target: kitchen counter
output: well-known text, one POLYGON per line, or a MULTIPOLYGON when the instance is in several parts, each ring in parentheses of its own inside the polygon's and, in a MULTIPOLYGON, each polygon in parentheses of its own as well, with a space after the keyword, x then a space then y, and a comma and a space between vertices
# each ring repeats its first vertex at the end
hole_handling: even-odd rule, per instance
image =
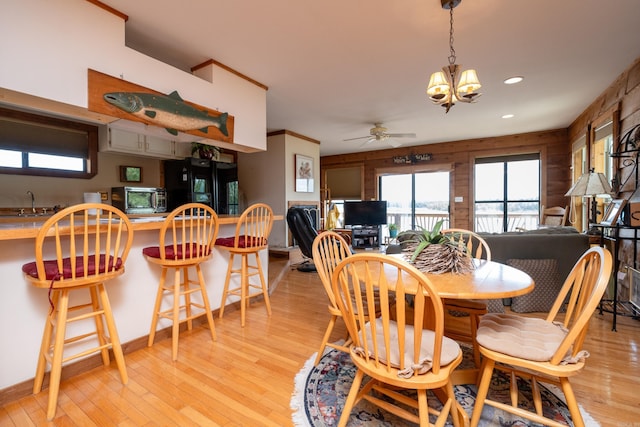
MULTIPOLYGON (((36 216, 38 217, 16 216, 0 216, 0 241, 5 240, 28 239, 35 238, 40 227, 51 215, 36 216)), ((168 213, 162 213, 160 214, 134 215, 129 215, 132 225, 133 231, 159 230, 164 219, 168 213)), ((219 215, 219 225, 236 225, 240 216, 233 215, 219 215)), ((275 215, 274 220, 284 220, 284 215, 275 215)))
MULTIPOLYGON (((46 291, 32 286, 25 280, 21 269, 22 265, 34 259, 35 237, 46 217, 28 218, 32 221, 12 221, 0 216, 0 253, 3 257, 0 266, 0 324, 11 325, 0 329, 0 342, 12 351, 5 352, 0 367, 0 390, 33 379, 46 315, 50 309, 46 291)), ((160 267, 148 262, 142 252, 143 247, 158 245, 158 232, 165 214, 153 215, 130 215, 134 232, 133 244, 125 266, 125 273, 106 284, 120 338, 122 344, 148 336, 151 322, 155 297, 160 277, 160 267)), ((212 310, 218 310, 222 303, 222 294, 229 258, 228 251, 214 247, 212 259, 201 265, 212 310)), ((233 237, 239 216, 221 216, 218 237, 233 237)), ((258 253, 266 276, 268 277, 268 248, 258 253)), ((160 330, 171 325, 162 318, 156 327, 160 330)), ((229 297, 224 305, 232 304, 237 301, 238 297, 229 297)), ((249 312, 247 320, 248 327, 253 319, 249 312)), ((236 257, 236 268, 240 268, 240 257, 236 257)), ((282 220, 284 215, 276 215, 275 220, 282 220)), ((240 278, 234 277, 235 284, 240 278)))

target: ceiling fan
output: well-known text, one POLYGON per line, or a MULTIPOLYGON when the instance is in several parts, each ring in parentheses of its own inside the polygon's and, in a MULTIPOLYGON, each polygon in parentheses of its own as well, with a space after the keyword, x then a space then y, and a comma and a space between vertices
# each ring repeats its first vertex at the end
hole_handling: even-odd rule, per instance
POLYGON ((401 145, 401 143, 393 139, 396 138, 415 138, 417 134, 413 133, 388 133, 387 128, 382 126, 382 123, 375 123, 373 128, 370 129, 370 135, 366 136, 346 139, 343 141, 350 141, 354 140, 367 139, 367 141, 362 145, 367 145, 375 141, 387 141, 391 146, 395 148, 401 145))

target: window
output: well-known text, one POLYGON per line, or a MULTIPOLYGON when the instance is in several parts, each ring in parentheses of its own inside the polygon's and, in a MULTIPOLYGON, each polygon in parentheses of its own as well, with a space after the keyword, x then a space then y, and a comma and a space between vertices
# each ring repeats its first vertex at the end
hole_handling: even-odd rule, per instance
MULTIPOLYGON (((576 183, 583 174, 588 171, 587 166, 587 156, 586 135, 581 135, 577 140, 572 143, 572 183, 576 183)), ((585 204, 582 197, 571 197, 570 200, 571 205, 569 219, 570 224, 579 230, 586 230, 586 222, 588 205, 585 204)))
POLYGON ((380 176, 379 199, 387 201, 387 211, 388 223, 397 225, 399 231, 422 229, 432 230, 437 221, 443 220, 443 228, 449 228, 449 172, 424 172, 404 174, 392 174, 380 176))
POLYGON ((75 178, 92 178, 97 172, 98 130, 97 126, 0 108, 0 173, 11 174, 64 177, 75 178))
MULTIPOLYGON (((603 173, 609 183, 611 183, 614 177, 614 163, 611 154, 614 151, 613 146, 613 122, 610 115, 608 115, 593 122, 591 133, 591 163, 590 167, 597 173, 603 173)), ((605 208, 612 198, 606 195, 595 196, 596 206, 596 214, 597 218, 591 218, 592 221, 598 223, 602 218, 601 213, 605 212, 605 208)), ((585 219, 589 217, 585 216, 585 219)))
POLYGON ((512 231, 522 228, 527 229, 536 228, 539 220, 540 202, 540 165, 539 154, 533 154, 476 159, 474 170, 475 181, 474 214, 474 230, 478 232, 501 232, 512 231))

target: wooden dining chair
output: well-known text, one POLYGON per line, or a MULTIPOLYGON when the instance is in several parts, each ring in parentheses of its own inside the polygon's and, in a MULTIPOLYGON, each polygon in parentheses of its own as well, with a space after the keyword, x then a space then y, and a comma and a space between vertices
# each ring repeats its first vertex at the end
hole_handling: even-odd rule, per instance
POLYGON ((546 208, 543 204, 541 210, 540 225, 545 226, 563 226, 567 225, 568 212, 569 212, 568 206, 562 207, 558 206, 546 208))
MULTIPOLYGON (((473 356, 476 367, 479 368, 481 364, 479 349, 475 338, 480 317, 488 312, 487 304, 487 300, 455 299, 449 298, 443 300, 445 310, 450 313, 468 315, 469 317, 469 328, 465 330, 450 328, 445 324, 445 334, 451 338, 472 344, 473 348, 473 356)), ((491 262, 491 251, 488 245, 484 239, 476 233, 469 230, 455 228, 451 228, 442 231, 441 233, 448 236, 450 239, 474 258, 479 259, 485 259, 491 262)), ((502 304, 501 299, 498 303, 502 304)))
POLYGON ((337 305, 331 286, 331 277, 336 265, 345 258, 352 255, 348 244, 342 236, 332 231, 325 231, 318 235, 314 240, 312 246, 313 261, 329 301, 328 310, 331 317, 323 338, 314 365, 318 364, 327 346, 345 352, 349 352, 349 341, 348 336, 343 344, 331 343, 328 342, 338 318, 343 317, 337 305))
POLYGON ((241 319, 241 327, 245 326, 245 314, 250 299, 254 297, 263 296, 268 314, 271 317, 271 309, 267 283, 263 271, 259 255, 260 251, 268 248, 268 240, 273 224, 274 217, 271 207, 263 203, 258 203, 248 207, 241 215, 236 226, 235 235, 230 237, 221 237, 216 240, 216 247, 227 250, 230 254, 219 314, 222 319, 228 295, 233 295, 240 298, 241 319), (240 274, 240 284, 234 287, 230 285, 233 274, 240 274), (241 267, 234 267, 234 260, 236 255, 241 257, 241 267), (260 284, 250 281, 253 276, 258 276, 260 284), (249 256, 254 256, 254 264, 250 263, 249 256))
POLYGON ((119 371, 121 382, 126 385, 128 378, 123 354, 105 285, 106 282, 122 275, 125 270, 125 265, 133 240, 133 231, 129 220, 124 213, 112 206, 98 203, 86 203, 72 206, 59 211, 43 223, 35 239, 35 261, 23 265, 22 269, 27 280, 36 287, 48 289, 50 309, 46 321, 39 354, 33 390, 34 395, 42 390, 46 367, 50 364, 49 391, 46 417, 50 420, 55 416, 63 363, 99 352, 104 365, 110 365, 109 349, 112 351, 119 371), (78 327, 67 330, 67 324, 72 323, 87 325, 80 333, 78 327), (88 294, 88 299, 83 298, 81 290, 88 294))
POLYGON ((444 336, 444 311, 441 299, 427 277, 405 261, 381 254, 359 253, 346 258, 335 267, 332 277, 332 289, 351 339, 350 356, 357 370, 339 421, 339 426, 346 426, 355 404, 364 399, 397 416, 422 426, 429 426, 429 413, 437 417, 436 425, 443 425, 449 416, 456 427, 469 420, 456 401, 451 376, 452 371, 460 364, 462 357, 460 346, 453 340, 444 336), (440 411, 429 408, 427 390, 433 390, 443 404, 440 411), (433 317, 433 326, 431 330, 423 329, 424 318, 427 313, 433 317), (417 397, 413 399, 399 392, 403 389, 416 391, 417 397), (413 316, 407 316, 409 301, 413 302, 413 316), (378 307, 380 312, 374 316, 368 315, 378 307), (361 389, 365 375, 371 378, 361 389), (395 296, 395 303, 389 300, 389 296, 395 296))
POLYGON ((612 255, 606 248, 592 247, 585 252, 570 272, 552 308, 545 319, 523 316, 510 313, 489 313, 481 319, 477 335, 480 351, 483 357, 482 370, 471 425, 475 427, 479 424, 483 408, 486 404, 543 425, 560 427, 565 425, 544 416, 539 381, 557 386, 563 392, 574 426, 584 426, 577 401, 568 378, 575 375, 583 369, 589 353, 583 347, 590 319, 598 306, 609 282, 612 268, 612 255), (494 368, 506 372, 511 380, 511 404, 500 403, 487 397, 491 384, 494 368), (529 380, 533 396, 533 408, 518 407, 518 377, 529 380))
POLYGON ((201 268, 201 264, 211 259, 213 246, 218 233, 219 225, 217 214, 211 207, 200 203, 189 203, 180 206, 172 211, 165 219, 159 231, 159 246, 145 247, 142 251, 148 261, 161 266, 161 273, 154 306, 147 346, 153 346, 158 320, 162 318, 171 320, 172 326, 172 360, 177 360, 179 331, 180 323, 187 321, 187 329, 191 331, 194 318, 206 316, 212 339, 216 340, 215 329, 203 274, 201 268), (163 302, 167 296, 172 300, 171 306, 163 309, 163 302), (173 280, 167 284, 168 271, 173 271, 173 280), (200 293, 199 300, 193 299, 194 293, 200 293), (196 279, 189 275, 189 270, 194 271, 196 279))

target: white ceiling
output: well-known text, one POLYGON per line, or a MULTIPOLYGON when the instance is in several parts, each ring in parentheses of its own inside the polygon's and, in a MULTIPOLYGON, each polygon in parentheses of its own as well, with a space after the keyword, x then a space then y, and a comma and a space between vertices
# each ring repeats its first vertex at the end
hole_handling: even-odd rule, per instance
POLYGON ((226 0, 191 0, 185 3, 172 0, 101 0, 130 17, 126 25, 126 41, 129 46, 185 70, 212 58, 269 87, 267 94, 267 131, 289 130, 320 141, 320 154, 325 155, 390 148, 385 140, 362 146, 364 140, 347 142, 342 140, 367 135, 375 122, 381 122, 393 133, 417 133, 416 137, 399 140, 406 146, 561 128, 565 128, 640 55, 640 0, 464 0, 454 11, 454 45, 458 64, 478 71, 483 93, 476 104, 456 104, 448 114, 430 102, 425 93, 430 74, 448 63, 449 12, 441 7, 440 0, 226 0), (526 77, 519 85, 506 86, 502 80, 515 74, 526 77), (510 112, 515 118, 500 118, 510 112))

